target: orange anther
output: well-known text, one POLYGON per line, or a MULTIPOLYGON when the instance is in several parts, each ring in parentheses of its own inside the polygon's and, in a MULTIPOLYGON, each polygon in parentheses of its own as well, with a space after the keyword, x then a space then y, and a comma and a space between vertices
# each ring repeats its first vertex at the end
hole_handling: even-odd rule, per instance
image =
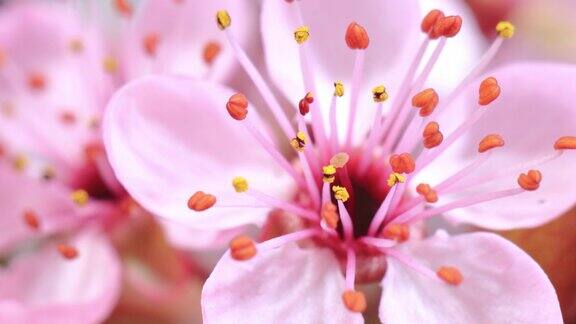
POLYGON ((158 45, 160 41, 160 36, 156 33, 149 33, 144 37, 143 42, 143 48, 146 54, 152 57, 156 56, 157 52, 158 45))
POLYGON ((23 219, 27 226, 31 229, 37 231, 40 227, 40 223, 38 215, 33 211, 31 210, 25 210, 23 214, 23 219))
POLYGON ((430 149, 438 146, 442 143, 443 139, 443 135, 439 129, 439 124, 436 122, 429 122, 426 126, 423 132, 423 143, 424 147, 430 149))
POLYGON ((242 120, 246 118, 248 112, 247 107, 248 109, 248 101, 245 95, 241 93, 236 93, 230 97, 226 105, 227 110, 231 117, 238 121, 242 120))
POLYGON ((46 79, 44 75, 38 72, 33 72, 28 75, 28 79, 27 80, 29 88, 33 90, 38 91, 45 89, 46 85, 46 79))
POLYGON ((405 173, 407 174, 413 172, 415 169, 415 163, 412 157, 409 153, 403 153, 398 155, 396 154, 392 155, 389 160, 392 170, 396 173, 405 173))
POLYGON ((230 243, 230 249, 231 257, 236 260, 241 261, 248 260, 255 256, 257 252, 255 243, 251 238, 245 235, 239 235, 233 239, 230 243))
POLYGON ((355 312, 361 313, 365 311, 367 307, 367 304, 365 296, 362 292, 353 290, 346 290, 342 295, 342 299, 345 305, 350 311, 355 312))
POLYGON ((327 226, 330 228, 334 229, 337 227, 339 220, 339 216, 338 214, 336 205, 330 202, 327 202, 323 205, 321 213, 322 218, 327 226))
POLYGON ((416 108, 420 108, 420 113, 419 111, 420 116, 425 117, 430 115, 434 110, 438 104, 439 100, 438 95, 434 89, 429 88, 429 89, 424 90, 415 95, 412 99, 412 105, 416 108))
POLYGON ((117 11, 121 14, 125 16, 131 16, 133 12, 133 8, 131 4, 130 4, 128 0, 114 0, 115 6, 117 11))
POLYGON ((570 150, 576 149, 576 137, 574 136, 564 136, 562 137, 561 137, 556 141, 554 145, 554 149, 559 150, 572 149, 570 150))
POLYGON ((444 17, 444 13, 439 10, 436 9, 432 10, 426 15, 422 21, 421 26, 421 30, 425 33, 430 33, 432 29, 438 20, 439 19, 444 17))
POLYGON ((437 271, 437 276, 447 283, 451 285, 455 285, 456 286, 461 284, 463 280, 463 277, 461 273, 457 268, 449 266, 441 266, 437 271))
POLYGON ((69 260, 75 259, 78 255, 79 254, 77 249, 69 245, 65 244, 59 244, 58 246, 58 250, 59 252, 62 256, 63 257, 69 260))
POLYGON ((522 173, 518 178, 518 183, 523 190, 532 191, 537 190, 539 187, 542 177, 541 173, 537 170, 529 170, 526 174, 522 173))
POLYGON ((369 45, 369 37, 365 28, 355 22, 353 22, 348 25, 345 36, 345 40, 347 45, 350 49, 366 49, 369 45))
POLYGON ((201 191, 197 191, 189 198, 188 203, 188 208, 198 212, 207 210, 213 206, 216 202, 216 197, 213 195, 205 193, 201 191))
POLYGON ((60 114, 60 120, 63 124, 70 125, 75 123, 77 119, 76 120, 76 115, 71 111, 62 111, 60 114))
POLYGON ((482 153, 497 147, 503 147, 505 143, 503 139, 500 135, 496 134, 490 134, 486 136, 480 141, 478 148, 478 153, 482 153))
POLYGON ((430 185, 425 183, 422 183, 417 186, 416 190, 421 196, 425 198, 425 200, 429 203, 434 203, 438 201, 438 198, 437 193, 430 185))
POLYGON ((307 93, 304 98, 300 100, 299 105, 299 111, 302 116, 304 116, 309 112, 310 108, 309 106, 314 100, 313 96, 311 92, 307 92, 307 93))
POLYGON ((448 37, 453 37, 457 35, 461 28, 462 24, 462 18, 459 16, 449 16, 443 17, 438 19, 434 25, 433 29, 430 33, 430 37, 437 38, 441 36, 448 37))
POLYGON ((479 98, 478 103, 483 106, 487 105, 498 98, 501 92, 501 89, 499 85, 497 80, 493 77, 489 77, 481 82, 479 89, 479 98))
POLYGON ((382 236, 383 238, 396 241, 396 242, 400 243, 404 242, 408 240, 410 236, 410 230, 408 225, 404 224, 390 224, 383 229, 382 236))
POLYGON ((211 65, 219 54, 220 54, 221 50, 221 46, 218 42, 214 41, 207 42, 203 50, 203 58, 205 63, 209 65, 211 65))

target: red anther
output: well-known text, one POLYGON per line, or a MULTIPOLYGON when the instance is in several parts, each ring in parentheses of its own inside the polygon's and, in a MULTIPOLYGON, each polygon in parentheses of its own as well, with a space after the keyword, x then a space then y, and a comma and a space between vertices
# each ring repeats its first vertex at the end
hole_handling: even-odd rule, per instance
POLYGON ((227 110, 231 117, 238 121, 242 120, 246 118, 248 112, 247 107, 248 109, 248 101, 245 95, 241 93, 236 93, 230 97, 226 105, 227 110))
POLYGON ((77 249, 69 245, 65 244, 59 244, 58 246, 58 250, 59 252, 62 256, 63 257, 69 260, 75 259, 78 255, 79 254, 77 249))
POLYGON ((23 214, 23 219, 27 226, 31 229, 35 231, 37 231, 40 227, 40 223, 38 215, 33 211, 31 210, 25 210, 23 214))
POLYGON ((453 37, 457 35, 461 28, 462 24, 462 18, 459 16, 449 16, 439 19, 434 26, 433 34, 442 36, 447 37, 453 37))
POLYGON ((348 25, 345 36, 345 40, 347 45, 350 49, 366 49, 369 45, 369 37, 365 28, 355 22, 353 22, 348 25))
POLYGON ((425 183, 422 183, 417 186, 416 190, 421 196, 425 198, 425 200, 429 203, 434 203, 438 201, 438 198, 437 193, 430 185, 425 183))
POLYGON ((215 205, 216 201, 216 197, 213 195, 205 193, 201 191, 197 191, 190 197, 187 204, 189 208, 197 212, 204 211, 210 208, 215 205))
POLYGON ((409 239, 410 235, 410 230, 408 225, 404 224, 391 224, 386 226, 383 231, 381 236, 386 239, 393 240, 399 243, 405 242, 409 239))
POLYGON ((89 161, 93 161, 99 157, 103 156, 105 154, 103 145, 101 143, 93 142, 92 143, 86 144, 84 147, 84 154, 85 158, 89 161))
POLYGON ((309 112, 310 108, 309 106, 314 100, 313 96, 311 92, 308 92, 303 99, 300 100, 299 105, 299 111, 302 116, 304 116, 309 112))
POLYGON ((360 313, 364 312, 367 308, 367 304, 365 296, 362 292, 353 290, 346 290, 342 295, 342 299, 345 305, 350 311, 360 313))
POLYGON ((426 126, 423 132, 423 143, 424 147, 430 149, 438 146, 442 143, 443 139, 443 135, 439 129, 439 124, 436 122, 429 122, 426 126))
POLYGON ((439 10, 436 9, 432 10, 426 15, 422 21, 421 26, 421 30, 425 33, 430 33, 432 29, 438 20, 439 19, 444 17, 444 13, 439 10))
POLYGON ((60 120, 63 124, 70 125, 75 123, 77 119, 76 120, 76 115, 71 111, 62 111, 60 114, 60 120))
POLYGON ((389 160, 392 170, 396 173, 405 173, 407 174, 413 172, 415 169, 415 163, 412 157, 409 153, 403 153, 398 155, 396 154, 392 155, 389 160))
POLYGON ((149 33, 144 37, 143 42, 143 48, 147 55, 152 56, 150 57, 155 57, 157 53, 157 49, 160 41, 160 36, 156 33, 149 33))
POLYGON ((520 174, 518 178, 518 183, 522 189, 529 191, 533 191, 538 189, 543 176, 541 174, 538 170, 529 170, 526 174, 524 173, 520 174))
POLYGON ((554 149, 559 150, 563 150, 568 149, 572 150, 576 149, 576 137, 574 136, 565 136, 561 137, 556 141, 554 145, 554 149))
POLYGON ((439 99, 438 95, 434 89, 429 88, 422 91, 415 95, 412 99, 412 105, 416 108, 420 108, 420 113, 419 111, 420 116, 425 117, 431 115, 434 110, 438 105, 439 99))
POLYGON ((230 249, 231 257, 236 260, 241 261, 249 260, 256 255, 257 251, 256 246, 253 240, 249 237, 245 235, 239 235, 233 239, 230 243, 230 249))
POLYGON ((339 222, 339 216, 338 214, 336 205, 330 202, 326 202, 323 206, 322 208, 321 215, 325 223, 329 228, 336 229, 337 226, 339 222))
POLYGON ((490 104, 492 102, 498 98, 501 92, 501 89, 499 85, 497 80, 493 77, 489 77, 481 82, 479 89, 479 98, 478 103, 483 106, 490 104))
POLYGON ((478 153, 482 153, 497 147, 503 147, 505 143, 503 139, 500 135, 496 134, 490 134, 486 136, 480 141, 478 148, 478 153))
POLYGON ((456 286, 461 284, 463 280, 463 277, 461 273, 456 267, 446 266, 441 266, 437 271, 437 276, 447 283, 451 285, 455 285, 456 286))
POLYGON ((133 8, 131 4, 127 1, 129 0, 114 0, 115 6, 117 11, 121 14, 128 17, 129 16, 131 16, 133 12, 133 8))
POLYGON ((28 80, 27 80, 29 88, 36 91, 44 90, 46 86, 46 79, 44 75, 38 72, 33 72, 28 75, 28 80))
POLYGON ((207 42, 203 50, 203 58, 205 63, 209 65, 211 65, 219 54, 220 54, 221 50, 221 46, 218 42, 214 41, 207 42))

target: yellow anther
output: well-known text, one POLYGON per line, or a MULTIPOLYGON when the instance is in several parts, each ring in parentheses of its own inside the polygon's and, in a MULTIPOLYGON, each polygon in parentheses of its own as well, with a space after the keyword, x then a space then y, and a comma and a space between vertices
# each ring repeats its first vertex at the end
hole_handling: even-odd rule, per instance
POLYGON ((294 37, 296 41, 298 44, 302 44, 308 40, 310 35, 309 30, 310 29, 306 26, 299 26, 294 32, 294 37))
POLYGON ((301 132, 298 132, 295 138, 293 138, 290 142, 291 145, 296 151, 301 152, 303 151, 306 144, 306 140, 307 140, 305 133, 301 132))
POLYGON ((496 30, 498 35, 503 38, 508 39, 512 37, 513 37, 515 30, 515 26, 511 23, 507 21, 500 21, 496 26, 496 30))
POLYGON ((118 63, 117 59, 111 56, 107 56, 109 57, 105 57, 102 63, 103 65, 103 69, 108 73, 112 74, 117 72, 119 63, 118 63))
POLYGON ((406 177, 404 175, 397 173, 391 173, 387 181, 388 186, 391 187, 392 187, 398 183, 403 183, 406 181, 406 177))
POLYGON ((70 197, 73 202, 79 206, 85 206, 88 202, 90 197, 89 196, 88 192, 82 189, 81 189, 73 191, 70 195, 70 197))
POLYGON ((335 82, 334 83, 334 88, 335 88, 334 92, 334 96, 342 97, 344 94, 344 86, 342 82, 341 81, 337 81, 335 82))
POLYGON ((239 193, 246 192, 248 189, 248 181, 243 177, 236 177, 232 180, 232 184, 236 192, 239 193))
POLYGON ((381 85, 374 87, 372 90, 373 96, 373 100, 376 102, 383 102, 387 100, 389 96, 388 95, 386 89, 383 85, 381 85))
POLYGON ((231 18, 227 10, 221 10, 216 12, 216 19, 218 27, 222 30, 226 29, 227 28, 231 25, 231 18))
POLYGON ((346 153, 342 152, 334 155, 330 160, 330 164, 334 166, 336 168, 341 168, 345 166, 348 163, 349 159, 349 155, 346 153))
POLYGON ((333 165, 327 165, 322 168, 323 172, 323 181, 327 183, 333 183, 335 179, 336 169, 333 165))
POLYGON ((340 201, 345 202, 349 199, 349 194, 346 188, 345 187, 337 186, 333 186, 332 189, 334 193, 335 198, 340 201))
POLYGON ((26 156, 21 154, 19 154, 15 156, 12 162, 12 165, 15 170, 21 172, 25 170, 28 165, 28 160, 26 156))

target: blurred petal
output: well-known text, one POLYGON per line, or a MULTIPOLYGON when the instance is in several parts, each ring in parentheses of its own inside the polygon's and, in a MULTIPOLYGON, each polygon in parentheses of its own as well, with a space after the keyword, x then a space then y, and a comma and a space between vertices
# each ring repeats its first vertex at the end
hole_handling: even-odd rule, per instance
POLYGON ((247 196, 236 193, 230 183, 235 176, 244 176, 252 187, 277 197, 285 197, 291 188, 289 178, 278 170, 240 123, 229 117, 225 106, 233 91, 218 85, 189 79, 172 77, 145 77, 131 83, 119 91, 109 104, 105 121, 105 142, 109 158, 119 180, 141 205, 156 215, 164 217, 178 225, 186 225, 193 229, 228 229, 250 223, 261 223, 268 212, 267 208, 213 208, 200 213, 189 210, 186 202, 194 192, 201 190, 214 195, 223 204, 244 204, 252 202, 247 196))
POLYGON ((341 300, 344 289, 344 278, 341 272, 339 263, 328 249, 302 249, 295 245, 288 245, 276 249, 261 251, 251 260, 240 262, 233 260, 228 253, 224 255, 205 284, 202 294, 203 319, 207 323, 271 323, 275 322, 304 323, 363 323, 362 315, 348 311, 341 300))
POLYGON ((516 246, 494 234, 476 233, 449 237, 440 234, 428 240, 407 245, 405 251, 425 266, 435 270, 442 266, 453 266, 460 270, 464 279, 460 285, 454 286, 437 282, 405 267, 393 259, 389 257, 388 269, 382 283, 383 291, 380 309, 380 319, 386 323, 556 323, 562 323, 562 317, 555 292, 546 275, 532 259, 516 246))

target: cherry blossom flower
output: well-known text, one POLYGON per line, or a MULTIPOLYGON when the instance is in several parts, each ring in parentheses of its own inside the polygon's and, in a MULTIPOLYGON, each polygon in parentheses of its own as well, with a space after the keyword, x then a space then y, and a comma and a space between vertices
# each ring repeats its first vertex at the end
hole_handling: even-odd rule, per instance
POLYGON ((447 43, 457 42, 463 18, 433 9, 419 22, 417 4, 380 1, 327 5, 318 1, 264 1, 262 11, 262 29, 268 69, 275 84, 293 104, 294 110, 286 114, 270 87, 237 40, 234 26, 244 23, 227 10, 217 11, 216 20, 240 63, 259 90, 277 124, 262 119, 246 97, 219 84, 175 76, 149 76, 133 81, 117 92, 107 107, 104 124, 105 146, 116 176, 135 199, 154 214, 195 230, 231 230, 250 224, 265 226, 269 238, 259 243, 244 235, 236 236, 204 286, 202 303, 204 322, 361 322, 367 302, 357 283, 380 282, 382 287, 379 316, 386 323, 427 322, 562 322, 556 295, 547 277, 535 262, 513 244, 491 233, 474 233, 448 236, 443 230, 421 241, 415 228, 436 215, 451 221, 497 230, 542 225, 572 205, 575 181, 566 157, 576 146, 571 100, 574 89, 574 66, 529 62, 483 71, 515 28, 510 22, 501 22, 495 27, 498 37, 455 88, 445 93, 428 85, 428 79, 447 43), (279 145, 269 131, 276 125, 280 130, 279 145), (281 147, 288 142, 293 150, 289 155, 281 147))
MULTIPOLYGON (((128 275, 110 239, 132 218, 147 216, 131 200, 113 174, 103 149, 100 122, 105 104, 115 89, 134 77, 155 72, 181 73, 200 78, 225 81, 235 73, 235 60, 229 47, 221 43, 221 32, 201 29, 211 20, 204 13, 211 13, 220 5, 229 6, 248 21, 254 21, 252 6, 234 1, 213 1, 208 4, 155 0, 134 7, 130 1, 109 1, 115 11, 113 16, 107 16, 102 1, 22 2, 5 4, 0 11, 0 158, 0 206, 2 210, 0 252, 7 266, 0 271, 0 321, 14 323, 42 323, 48 315, 53 321, 97 323, 105 320, 117 304, 120 294, 122 274, 128 275), (115 34, 105 28, 109 24, 118 24, 115 34)), ((180 238, 179 244, 190 246, 196 244, 196 240, 180 238)), ((247 25, 241 38, 245 39, 254 25, 247 25)), ((216 240, 209 235, 200 242, 216 240)))

